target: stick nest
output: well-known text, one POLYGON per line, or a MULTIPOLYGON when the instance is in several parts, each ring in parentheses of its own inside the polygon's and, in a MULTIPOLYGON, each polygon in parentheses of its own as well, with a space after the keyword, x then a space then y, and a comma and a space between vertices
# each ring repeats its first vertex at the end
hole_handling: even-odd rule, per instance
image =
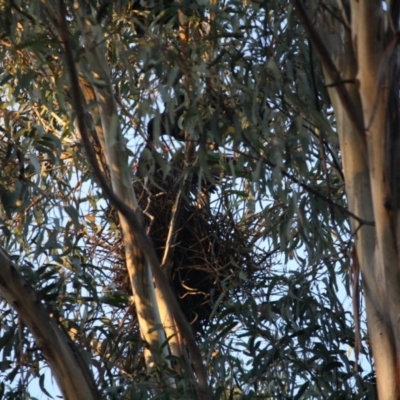
MULTIPOLYGON (((169 250, 169 260, 164 267, 184 313, 197 333, 203 333, 213 312, 218 311, 219 298, 224 295, 235 296, 251 289, 253 275, 265 268, 265 258, 261 259, 252 254, 251 235, 247 235, 239 228, 227 204, 221 199, 220 190, 207 182, 199 189, 197 176, 192 177, 192 183, 186 185, 186 194, 183 193, 184 187, 181 170, 176 169, 164 178, 161 171, 157 171, 147 185, 138 178, 134 183, 134 188, 140 207, 144 212, 145 223, 150 237, 154 243, 159 260, 163 259, 174 206, 179 192, 181 197, 171 246, 169 250)), ((114 271, 114 283, 119 290, 131 293, 131 286, 125 265, 118 265, 114 271)), ((121 245, 120 252, 124 251, 121 245)))

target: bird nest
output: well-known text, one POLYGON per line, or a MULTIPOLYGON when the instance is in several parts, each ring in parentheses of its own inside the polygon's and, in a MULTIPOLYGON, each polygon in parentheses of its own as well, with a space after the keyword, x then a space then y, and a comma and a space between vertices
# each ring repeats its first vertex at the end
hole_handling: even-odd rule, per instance
MULTIPOLYGON (((197 333, 202 333, 209 322, 212 314, 216 310, 217 299, 229 293, 230 297, 238 295, 241 290, 252 285, 252 275, 262 268, 252 255, 249 241, 238 227, 233 216, 218 195, 219 189, 214 188, 209 184, 205 184, 199 189, 196 176, 193 180, 197 184, 182 184, 181 175, 178 170, 164 178, 160 170, 154 174, 152 181, 146 184, 138 178, 134 183, 134 189, 143 213, 148 233, 154 244, 159 260, 163 259, 175 204, 179 193, 181 199, 177 210, 168 261, 164 267, 184 313, 197 333)), ((131 293, 130 283, 126 268, 121 265, 115 269, 114 282, 118 289, 131 293)))

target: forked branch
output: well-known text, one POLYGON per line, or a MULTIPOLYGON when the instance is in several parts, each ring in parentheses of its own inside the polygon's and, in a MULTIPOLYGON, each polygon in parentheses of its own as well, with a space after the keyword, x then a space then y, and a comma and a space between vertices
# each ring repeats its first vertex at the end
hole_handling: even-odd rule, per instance
POLYGON ((118 197, 115 194, 102 173, 97 161, 84 121, 84 108, 80 92, 78 75, 74 60, 66 19, 66 14, 65 5, 63 0, 59 0, 60 21, 59 19, 60 32, 66 61, 71 83, 71 90, 73 105, 75 111, 81 138, 83 143, 93 170, 105 195, 110 202, 126 219, 139 245, 142 249, 150 265, 157 286, 160 290, 171 308, 172 313, 185 340, 188 348, 192 356, 193 365, 198 379, 198 386, 197 390, 199 399, 210 399, 211 395, 207 382, 207 377, 201 354, 198 347, 192 330, 179 306, 178 302, 169 285, 168 279, 160 267, 160 265, 152 243, 141 224, 137 214, 118 197))

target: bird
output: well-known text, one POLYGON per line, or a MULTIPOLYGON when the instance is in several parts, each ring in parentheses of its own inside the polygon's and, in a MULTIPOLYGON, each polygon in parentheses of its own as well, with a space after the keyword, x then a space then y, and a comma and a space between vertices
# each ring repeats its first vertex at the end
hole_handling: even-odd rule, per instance
POLYGON ((185 114, 184 99, 185 99, 183 94, 178 96, 177 105, 171 114, 169 110, 166 103, 164 110, 161 114, 150 119, 147 125, 147 135, 148 133, 147 141, 153 141, 158 137, 162 136, 167 135, 181 142, 185 141, 185 135, 183 129, 179 128, 179 124, 181 117, 185 114))

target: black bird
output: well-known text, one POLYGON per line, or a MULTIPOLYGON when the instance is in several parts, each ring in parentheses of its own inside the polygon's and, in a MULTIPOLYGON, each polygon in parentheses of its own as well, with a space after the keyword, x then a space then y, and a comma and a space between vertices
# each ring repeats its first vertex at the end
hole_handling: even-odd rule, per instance
POLYGON ((152 142, 155 138, 155 134, 161 137, 162 136, 167 135, 179 141, 185 141, 184 132, 179 126, 179 120, 184 115, 185 109, 183 105, 184 101, 184 96, 182 93, 179 97, 177 106, 172 113, 168 111, 166 104, 163 114, 162 112, 159 116, 154 117, 148 122, 147 129, 148 136, 147 140, 152 142))
POLYGON ((164 112, 157 116, 149 120, 147 127, 147 132, 146 145, 139 158, 137 173, 137 177, 144 178, 146 183, 150 177, 154 174, 156 168, 158 167, 155 158, 156 154, 154 154, 154 140, 158 137, 166 135, 174 138, 179 141, 185 141, 184 132, 179 127, 179 120, 184 112, 183 101, 184 103, 184 97, 182 94, 179 98, 179 102, 173 113, 168 112, 166 104, 165 107, 164 112))

